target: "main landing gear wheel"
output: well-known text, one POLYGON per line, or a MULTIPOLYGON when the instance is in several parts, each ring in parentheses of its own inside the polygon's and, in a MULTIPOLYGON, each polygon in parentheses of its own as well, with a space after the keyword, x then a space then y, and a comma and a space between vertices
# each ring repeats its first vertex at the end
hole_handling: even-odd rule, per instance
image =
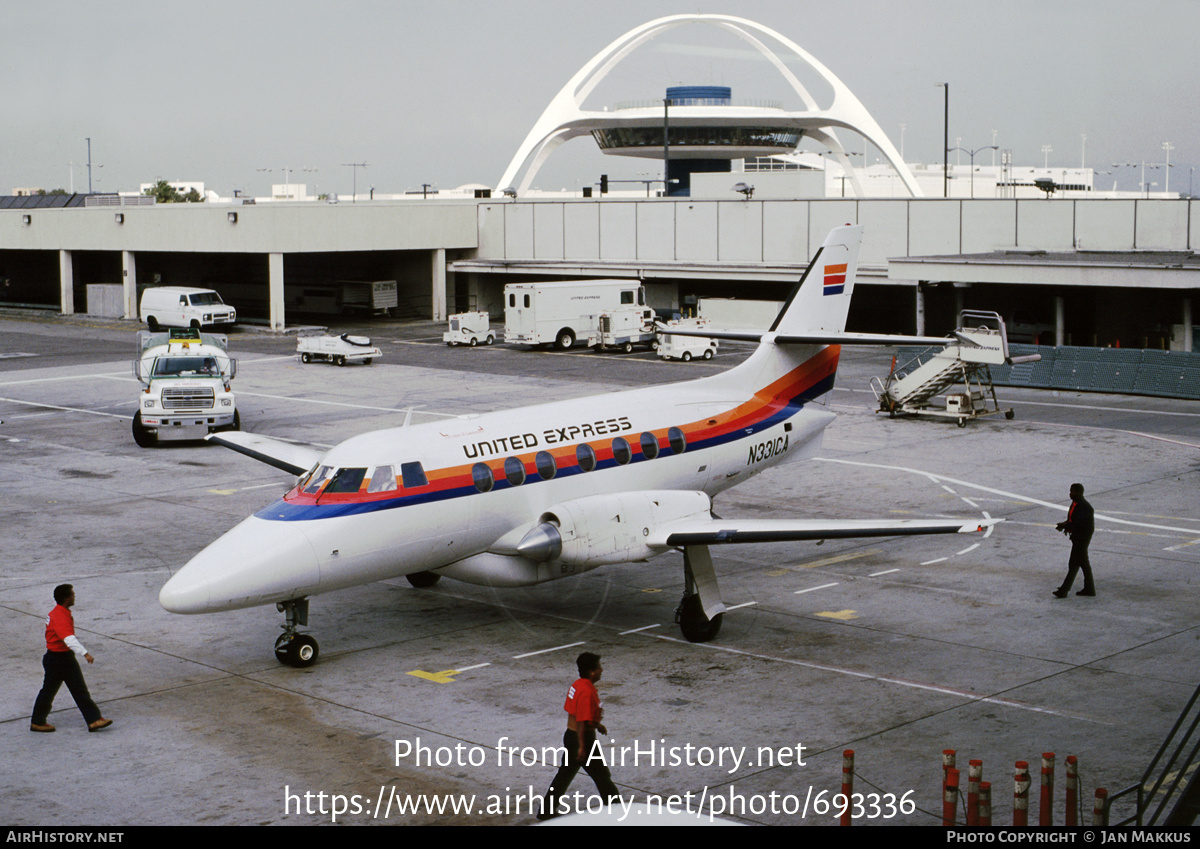
POLYGON ((409 583, 414 587, 420 589, 428 588, 434 586, 440 579, 440 575, 427 571, 412 573, 405 576, 409 583))
POLYGON ((710 620, 705 614, 698 594, 684 595, 676 611, 675 618, 684 636, 689 642, 698 643, 712 641, 719 633, 723 619, 723 613, 718 614, 710 620))
POLYGON ((279 662, 296 668, 305 668, 313 665, 319 657, 319 646, 316 640, 309 635, 305 634, 290 635, 285 633, 278 638, 275 644, 275 656, 279 662))

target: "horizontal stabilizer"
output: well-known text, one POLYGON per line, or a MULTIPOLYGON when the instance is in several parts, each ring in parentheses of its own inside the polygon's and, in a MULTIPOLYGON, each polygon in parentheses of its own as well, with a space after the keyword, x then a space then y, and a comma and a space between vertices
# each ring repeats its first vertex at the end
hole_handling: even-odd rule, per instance
POLYGON ((968 533, 981 531, 1003 520, 997 519, 974 520, 752 520, 691 519, 670 523, 659 528, 655 543, 676 546, 776 542, 934 534, 968 533))
POLYGON ((237 431, 226 431, 208 435, 205 439, 219 444, 264 463, 294 475, 302 475, 309 471, 323 455, 323 451, 309 447, 255 434, 237 431))
MULTIPOLYGON (((775 335, 774 342, 778 345, 803 345, 822 344, 888 346, 910 345, 943 346, 957 341, 952 337, 941 337, 876 334, 837 331, 797 334, 775 335)), ((761 342, 765 334, 760 331, 727 331, 698 329, 682 330, 659 325, 658 330, 663 334, 716 339, 730 341, 761 342)))

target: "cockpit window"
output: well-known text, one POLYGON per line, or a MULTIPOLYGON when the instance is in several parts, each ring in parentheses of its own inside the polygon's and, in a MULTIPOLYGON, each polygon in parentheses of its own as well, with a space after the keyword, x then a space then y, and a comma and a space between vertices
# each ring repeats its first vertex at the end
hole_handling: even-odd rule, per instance
POLYGON ((325 482, 330 477, 334 470, 332 466, 320 466, 315 472, 311 474, 304 486, 303 492, 307 494, 313 494, 317 493, 325 482))
POLYGON ((383 465, 375 468, 372 472, 368 487, 368 493, 375 493, 396 490, 397 485, 394 467, 391 465, 383 465))
POLYGON ((358 492, 366 473, 366 468, 344 468, 338 469, 325 489, 324 494, 333 494, 337 493, 346 494, 358 492))
POLYGON ((401 463, 401 474, 403 485, 406 489, 426 486, 428 481, 420 462, 401 463))

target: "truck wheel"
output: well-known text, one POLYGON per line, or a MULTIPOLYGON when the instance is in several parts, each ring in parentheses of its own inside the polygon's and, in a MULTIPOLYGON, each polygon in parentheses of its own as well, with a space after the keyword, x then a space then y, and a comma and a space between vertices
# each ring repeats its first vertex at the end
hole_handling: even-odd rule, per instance
POLYGON ((681 360, 684 362, 690 362, 692 356, 690 352, 686 351, 681 355, 681 360))
POLYGON ((194 319, 190 322, 190 326, 192 329, 199 330, 201 329, 201 325, 199 321, 194 319))
POLYGON ((365 365, 371 365, 372 361, 372 358, 364 358, 363 363, 365 365))
POLYGON ((494 343, 495 339, 494 335, 489 333, 485 340, 485 344, 490 346, 494 343))
POLYGON ((576 338, 573 332, 569 329, 563 329, 557 334, 555 346, 561 350, 569 350, 575 344, 576 338))
POLYGON ((469 347, 476 347, 478 343, 478 339, 476 337, 472 336, 469 342, 469 347))
POLYGON ((346 360, 343 355, 339 355, 335 357, 335 364, 340 367, 344 367, 346 364, 346 360))
POLYGON ((714 354, 711 348, 705 350, 703 357, 705 360, 709 360, 713 358, 714 354))
POLYGON ((150 433, 148 429, 142 424, 140 412, 135 413, 132 424, 132 432, 136 445, 143 448, 155 446, 157 440, 156 436, 150 433))
POLYGON ((312 359, 311 354, 307 353, 303 353, 301 357, 302 363, 307 364, 311 363, 312 359))
POLYGON ((160 326, 154 316, 147 316, 147 325, 150 332, 155 333, 159 332, 160 326))
POLYGON ((235 410, 233 422, 229 429, 235 431, 241 431, 240 411, 235 410))
POLYGON ((633 352, 633 347, 632 343, 627 341, 622 346, 622 351, 627 354, 633 352))

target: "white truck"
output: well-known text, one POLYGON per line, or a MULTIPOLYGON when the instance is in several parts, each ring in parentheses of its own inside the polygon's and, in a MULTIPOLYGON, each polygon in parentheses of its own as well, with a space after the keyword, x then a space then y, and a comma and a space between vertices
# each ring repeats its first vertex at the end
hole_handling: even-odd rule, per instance
POLYGON ((219 294, 212 289, 166 286, 148 288, 143 291, 139 306, 141 320, 145 321, 151 332, 156 332, 163 328, 183 328, 190 327, 201 329, 215 325, 233 325, 236 321, 236 310, 223 302, 219 294))
POLYGON ((590 346, 600 343, 600 315, 626 307, 638 307, 649 313, 648 320, 653 323, 653 311, 646 306, 644 287, 636 280, 601 279, 589 280, 509 284, 505 286, 505 341, 510 344, 537 345, 551 345, 562 350, 570 349, 578 340, 583 340, 590 346))
POLYGON ((455 314, 449 316, 447 331, 443 333, 443 340, 448 346, 467 345, 473 347, 481 343, 487 345, 493 344, 496 337, 495 332, 490 329, 490 315, 485 310, 455 314))
POLYGON ((687 362, 695 358, 712 359, 718 347, 718 340, 711 338, 679 335, 670 333, 672 328, 691 331, 701 330, 712 326, 712 322, 703 318, 687 318, 670 321, 660 327, 658 353, 662 359, 677 359, 687 362))
POLYGON ((382 352, 378 347, 374 347, 369 337, 342 334, 340 335, 319 335, 301 336, 297 338, 297 351, 303 363, 307 364, 316 360, 331 362, 339 366, 344 366, 349 362, 359 361, 366 365, 370 365, 374 359, 382 356, 382 352))
POLYGON ((133 362, 134 375, 143 386, 132 425, 133 440, 141 447, 149 447, 161 441, 197 440, 216 430, 240 430, 240 417, 230 385, 237 372, 237 360, 229 356, 227 339, 224 335, 203 333, 193 327, 158 333, 140 331, 137 335, 138 356, 133 362))
POLYGON ((601 314, 599 324, 599 338, 598 347, 602 350, 619 350, 625 353, 631 352, 635 346, 645 346, 655 350, 658 344, 655 326, 655 313, 651 309, 634 305, 610 310, 601 314))

